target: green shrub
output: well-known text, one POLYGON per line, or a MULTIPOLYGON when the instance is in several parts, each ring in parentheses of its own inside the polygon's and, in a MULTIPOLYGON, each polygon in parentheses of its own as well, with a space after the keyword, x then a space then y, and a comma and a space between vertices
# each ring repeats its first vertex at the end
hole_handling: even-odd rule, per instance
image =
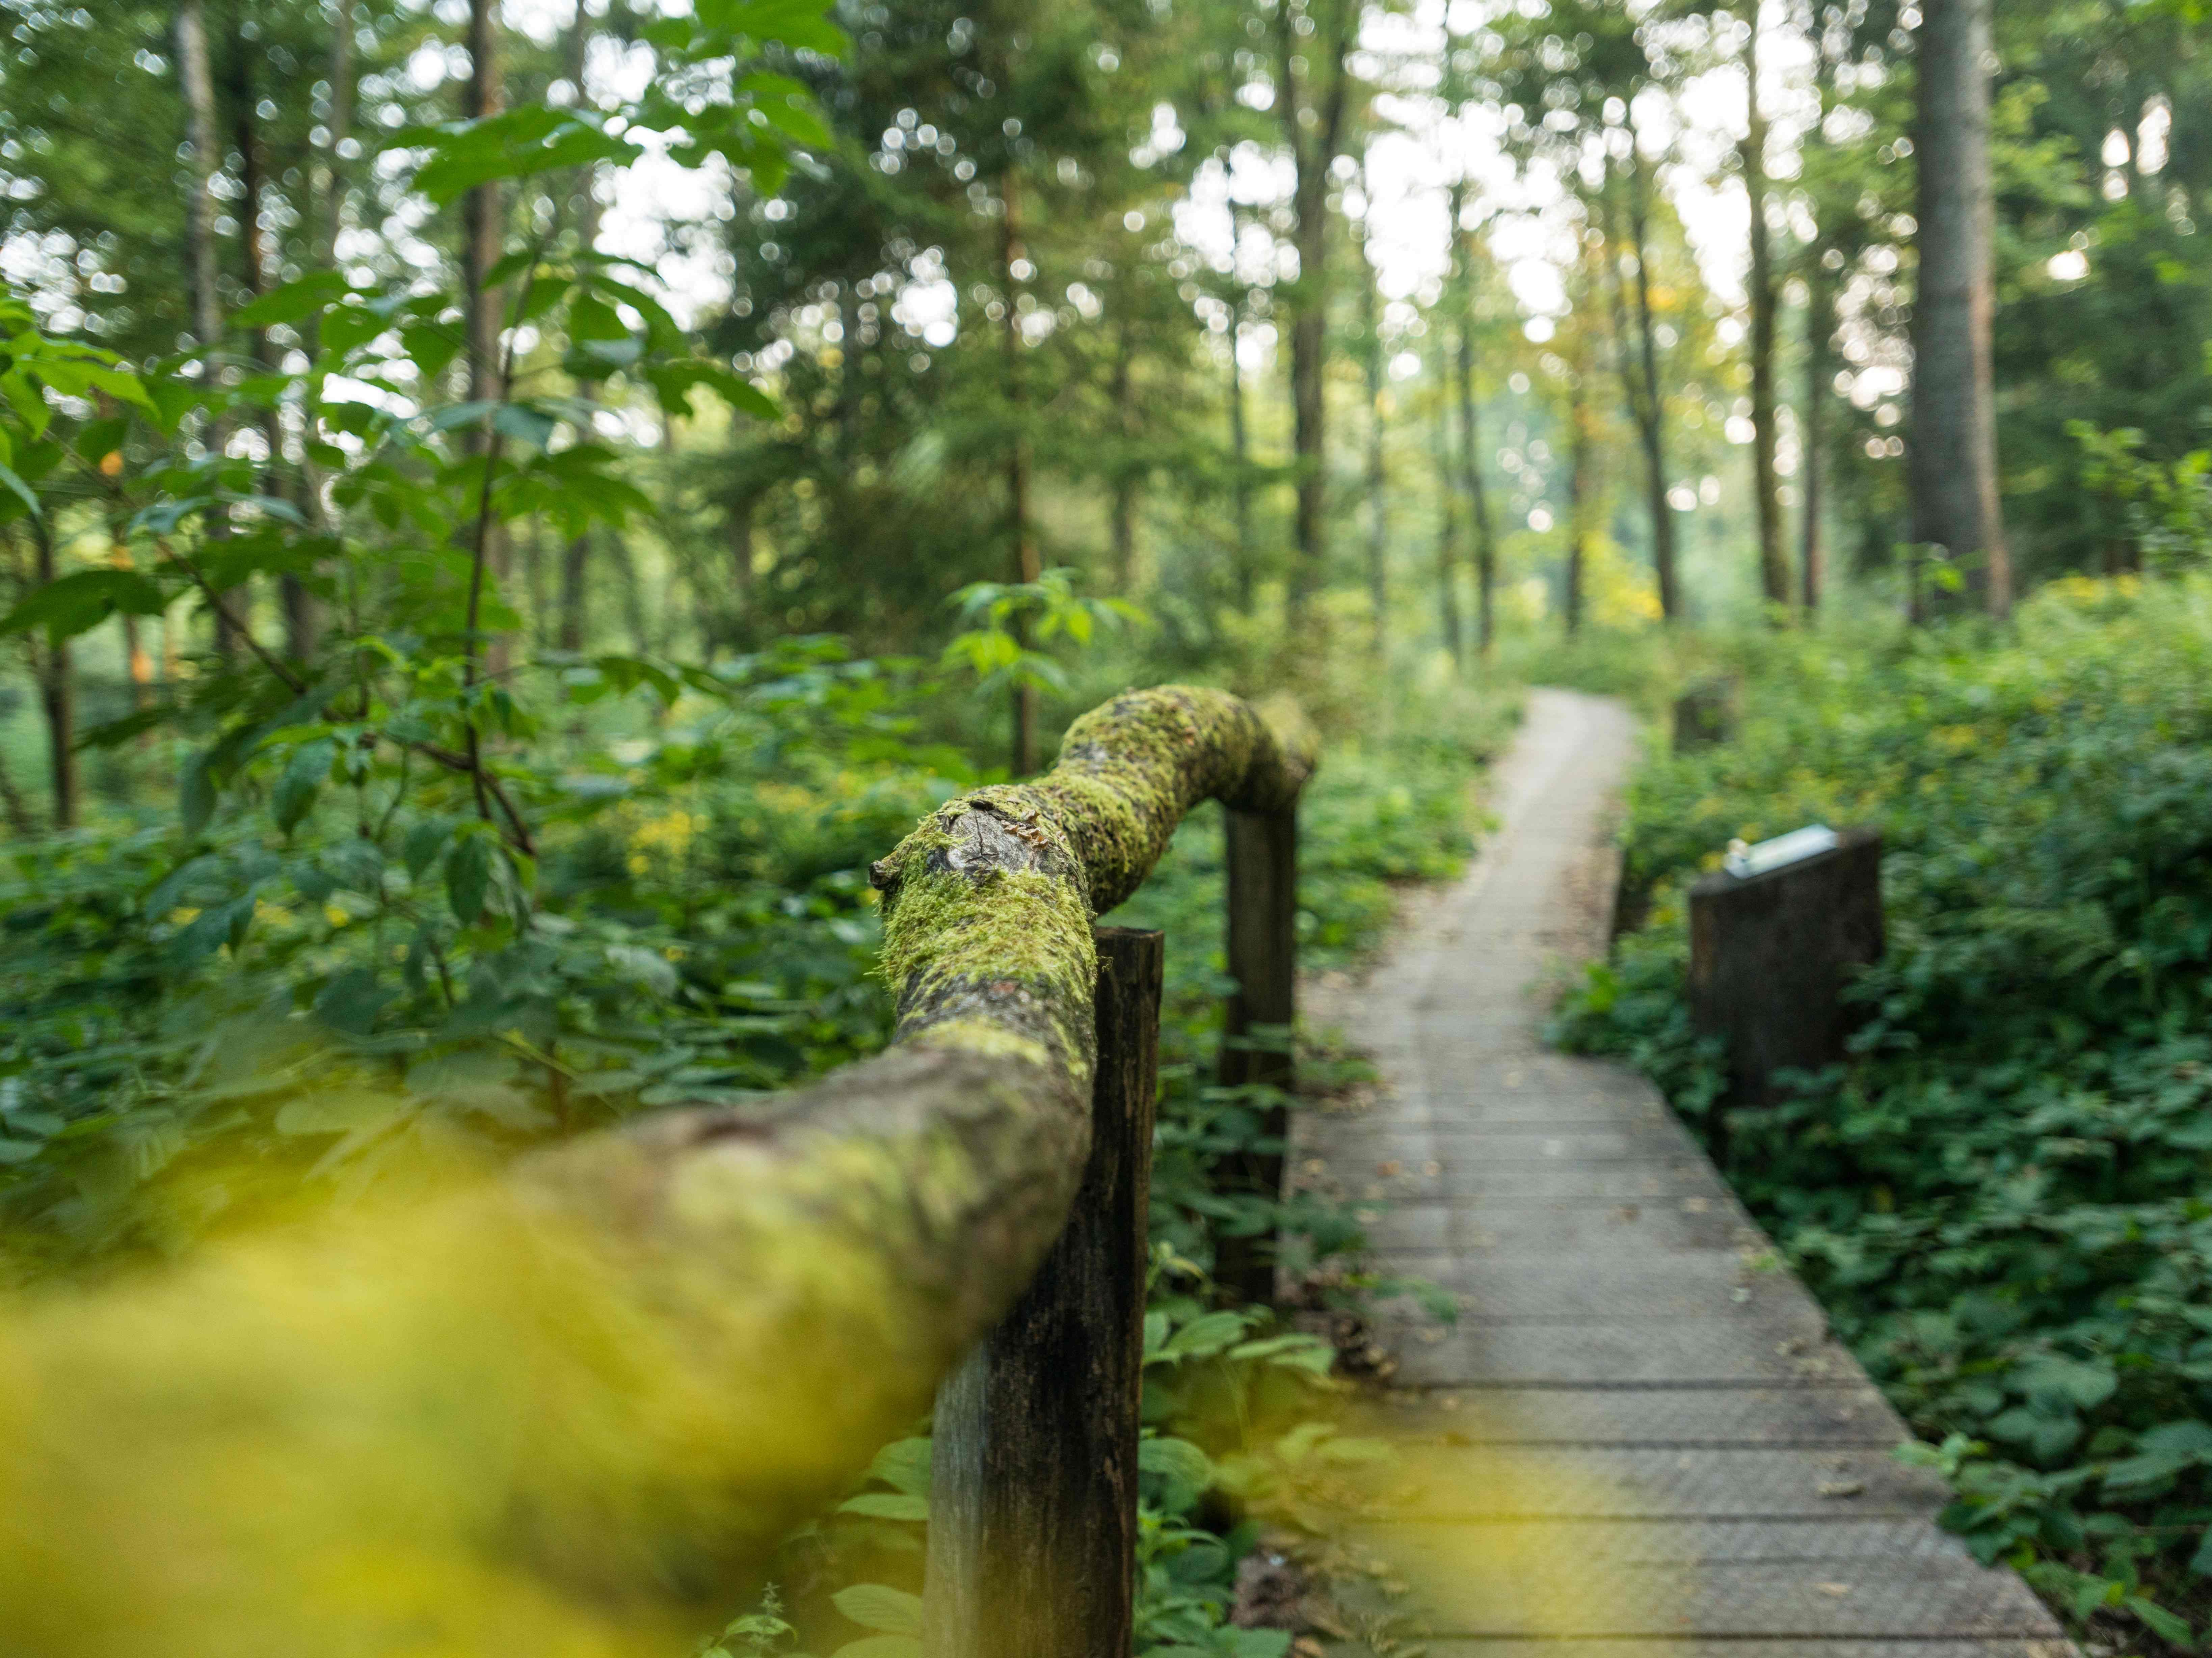
POLYGON ((1731 1114, 1728 1172, 1864 1362, 1925 1438, 1959 1492, 1946 1518, 1985 1559, 2010 1558, 2063 1610, 2182 1650, 2212 1606, 2212 585, 2073 581, 2044 590, 2003 637, 1978 624, 1746 641, 1734 653, 1747 682, 1742 729, 1724 746, 1650 756, 1633 782, 1626 842, 1627 884, 1650 898, 1649 923, 1563 1007, 1558 1029, 1571 1046, 1631 1056, 1702 1127, 1719 1085, 1714 1049, 1692 1032, 1684 1005, 1684 887, 1735 835, 1753 840, 1814 821, 1881 828, 1889 954, 1853 991, 1865 1014, 1849 1065, 1797 1081, 1779 1104, 1731 1114))

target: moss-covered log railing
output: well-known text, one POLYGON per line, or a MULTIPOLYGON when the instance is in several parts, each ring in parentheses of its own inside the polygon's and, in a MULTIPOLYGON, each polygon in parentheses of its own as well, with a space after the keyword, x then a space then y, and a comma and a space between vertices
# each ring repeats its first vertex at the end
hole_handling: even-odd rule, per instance
POLYGON ((885 904, 884 969, 897 994, 897 1034, 885 1054, 757 1106, 673 1110, 571 1145, 462 1196, 256 1239, 165 1273, 0 1309, 0 1658, 162 1652, 165 1658, 293 1655, 667 1653, 759 1570, 777 1540, 848 1486, 872 1448, 921 1418, 939 1379, 1018 1295, 1062 1226, 1087 1151, 1095 968, 1091 921, 1135 890, 1189 809, 1211 798, 1247 812, 1291 810, 1315 758, 1303 728, 1218 690, 1169 686, 1119 696, 1073 724, 1054 769, 1036 782, 981 788, 946 803, 871 872, 885 904))

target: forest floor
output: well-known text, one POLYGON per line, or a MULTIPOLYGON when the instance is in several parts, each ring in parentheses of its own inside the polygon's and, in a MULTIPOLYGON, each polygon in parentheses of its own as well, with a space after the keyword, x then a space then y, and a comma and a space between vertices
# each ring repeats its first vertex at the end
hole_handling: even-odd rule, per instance
POLYGON ((1462 1308, 1455 1327, 1386 1323, 1376 1333, 1401 1352, 1392 1386, 1362 1408, 1366 1425, 1399 1446, 1398 1491, 1345 1539, 1411 1588, 1391 1625, 1438 1658, 2062 1658, 2074 1650, 2046 1610, 2009 1571, 1984 1570, 1933 1522, 1948 1496, 1940 1479, 1891 1457, 1907 1432, 1650 1082, 1622 1066, 1547 1051, 1539 1033, 1558 975, 1603 952, 1617 864, 1607 824, 1635 748, 1632 718, 1618 701, 1540 689, 1491 787, 1498 827, 1462 880, 1408 908, 1403 932, 1361 982, 1322 996, 1311 1016, 1352 1033, 1381 1073, 1366 1109, 1307 1117, 1292 1156, 1302 1184, 1376 1205, 1367 1224, 1379 1268, 1441 1285, 1462 1308))

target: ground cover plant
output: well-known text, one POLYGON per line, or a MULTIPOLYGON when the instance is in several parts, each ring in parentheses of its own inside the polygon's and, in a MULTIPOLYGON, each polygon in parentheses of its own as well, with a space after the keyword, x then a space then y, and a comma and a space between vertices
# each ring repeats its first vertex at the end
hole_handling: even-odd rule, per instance
POLYGON ((1727 1172, 1956 1489, 1945 1519, 1984 1560, 2007 1560, 2106 1650, 2197 1651, 2212 1618, 2212 586, 2124 580, 2056 583, 2023 609, 2008 636, 1971 623, 1921 631, 1885 626, 1747 640, 1727 653, 1741 678, 1741 726, 1729 743, 1671 753, 1658 741, 1632 784, 1626 840, 1627 900, 1649 917, 1563 1005, 1559 1029, 1570 1046, 1633 1059, 1710 1139, 1719 1077, 1714 1048, 1689 1025, 1683 887, 1735 835, 1754 840, 1812 822, 1881 827, 1889 953, 1856 990, 1864 1017, 1849 1065, 1798 1082, 1780 1104, 1730 1115, 1727 1172))

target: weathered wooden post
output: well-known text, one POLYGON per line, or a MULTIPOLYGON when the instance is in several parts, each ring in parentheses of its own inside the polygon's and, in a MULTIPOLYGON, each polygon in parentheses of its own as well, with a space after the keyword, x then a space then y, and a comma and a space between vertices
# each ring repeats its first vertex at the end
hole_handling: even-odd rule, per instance
POLYGON ((940 1389, 936 1410, 923 1619, 926 1658, 1126 1658, 1133 1645, 1138 1450, 1150 1171, 1164 950, 1160 932, 1099 927, 1092 1146, 1068 1224, 1039 1273, 1007 1316, 940 1389))
MULTIPOLYGON (((1224 1086, 1264 1084, 1288 1092, 1295 1078, 1291 1034, 1295 1017, 1297 823, 1296 807, 1279 812, 1226 811, 1226 953, 1228 971, 1237 985, 1228 1003, 1216 1078, 1224 1086)), ((1250 1303, 1272 1303, 1275 1295, 1274 1239, 1261 1236, 1224 1238, 1217 1268, 1217 1278, 1250 1303)), ((1284 1160, 1281 1150, 1244 1155, 1226 1173, 1230 1190, 1278 1198, 1283 1187, 1284 1160)), ((1286 1108, 1278 1102, 1264 1110, 1262 1133, 1279 1145, 1288 1130, 1286 1108)))
POLYGON ((1771 1098, 1773 1073, 1783 1068, 1814 1070, 1842 1060, 1852 1019, 1840 993, 1855 970, 1880 958, 1884 948, 1878 831, 1862 829, 1833 835, 1802 830, 1810 852, 1791 857, 1793 836, 1747 849, 1741 875, 1725 869, 1703 877, 1690 890, 1690 1000, 1696 1026, 1725 1037, 1733 1102, 1750 1105, 1771 1098))

